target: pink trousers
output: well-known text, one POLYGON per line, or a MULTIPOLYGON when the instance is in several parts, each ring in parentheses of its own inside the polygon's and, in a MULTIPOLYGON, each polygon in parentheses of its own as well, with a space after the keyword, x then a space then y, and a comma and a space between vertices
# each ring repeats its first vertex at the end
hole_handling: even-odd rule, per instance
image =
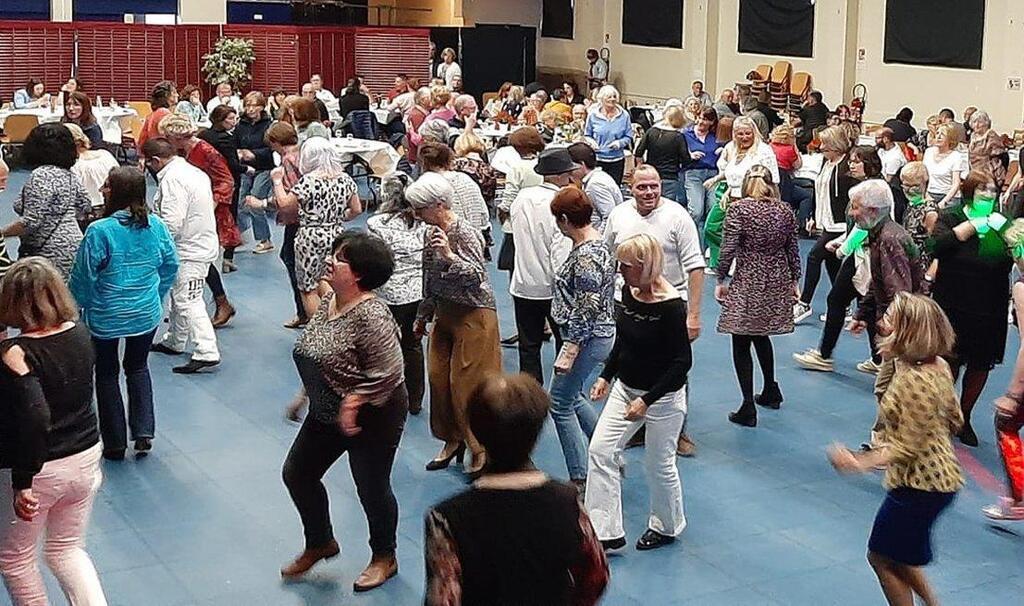
POLYGON ((101 444, 97 445, 83 452, 46 463, 34 479, 32 489, 39 502, 38 514, 31 523, 15 517, 13 506, 13 495, 9 472, 0 475, 0 570, 14 606, 45 606, 49 604, 36 556, 38 543, 43 539, 43 552, 47 565, 59 582, 71 606, 107 606, 95 567, 84 549, 84 539, 94 499, 102 481, 100 466, 101 444))

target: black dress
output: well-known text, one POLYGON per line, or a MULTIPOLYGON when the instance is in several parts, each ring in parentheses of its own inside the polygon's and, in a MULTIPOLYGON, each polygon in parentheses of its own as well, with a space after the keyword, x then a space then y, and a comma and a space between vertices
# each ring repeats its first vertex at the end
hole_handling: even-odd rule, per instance
POLYGON ((1000 236, 991 231, 980 237, 976 234, 964 242, 958 240, 952 229, 967 220, 962 205, 948 209, 941 214, 934 228, 930 243, 934 259, 939 261, 938 272, 932 290, 933 297, 947 315, 956 334, 955 363, 977 370, 990 370, 1003 361, 1007 331, 1007 316, 1010 297, 1009 277, 1013 262, 1000 236))

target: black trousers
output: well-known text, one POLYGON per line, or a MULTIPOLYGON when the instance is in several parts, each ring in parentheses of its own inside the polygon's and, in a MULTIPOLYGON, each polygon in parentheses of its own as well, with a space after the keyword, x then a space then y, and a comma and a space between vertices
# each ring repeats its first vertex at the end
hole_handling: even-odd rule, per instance
MULTIPOLYGON (((819 350, 823 358, 831 358, 834 350, 844 326, 847 308, 860 297, 853 283, 853 278, 856 271, 855 259, 851 256, 843 260, 839 271, 835 278, 827 300, 826 320, 821 339, 819 350)), ((867 331, 872 358, 879 363, 881 359, 877 352, 875 341, 877 330, 874 317, 866 319, 867 331)))
POLYGON ((800 300, 808 305, 812 302, 814 294, 821 276, 821 266, 823 262, 830 278, 834 284, 841 264, 840 259, 833 253, 825 249, 825 245, 842 235, 842 233, 834 233, 823 231, 808 254, 806 265, 803 287, 800 300))
POLYGON ((617 184, 621 185, 624 178, 625 160, 624 158, 616 161, 604 161, 598 160, 597 163, 600 167, 614 179, 617 184))
POLYGON ((406 388, 401 384, 383 406, 362 405, 357 423, 363 430, 355 436, 345 436, 336 424, 326 424, 307 416, 287 456, 283 469, 283 479, 303 523, 306 549, 324 547, 333 537, 327 492, 321 480, 328 470, 345 452, 349 452, 349 464, 360 502, 367 518, 370 536, 369 544, 374 555, 389 555, 395 552, 398 517, 398 506, 390 484, 391 471, 404 426, 408 406, 406 388))
POLYGON ((555 341, 555 348, 556 354, 561 349, 562 341, 556 324, 551 317, 551 307, 552 301, 548 299, 538 300, 526 299, 513 296, 514 310, 518 336, 519 370, 534 377, 541 385, 545 385, 540 352, 543 343, 545 322, 549 322, 555 341))
POLYGON ((220 274, 216 267, 215 262, 209 266, 209 270, 206 279, 206 284, 210 289, 215 298, 224 297, 226 294, 220 274))
POLYGON ((401 331, 401 347, 403 355, 405 380, 408 391, 409 409, 415 411, 422 409, 425 387, 424 352, 421 337, 415 335, 413 329, 417 311, 420 301, 389 307, 401 331))
POLYGON ((285 226, 284 230, 283 241, 279 256, 286 268, 295 304, 297 317, 301 320, 307 320, 305 309, 302 302, 301 291, 299 290, 295 271, 296 264, 294 246, 298 228, 298 224, 290 224, 285 226))

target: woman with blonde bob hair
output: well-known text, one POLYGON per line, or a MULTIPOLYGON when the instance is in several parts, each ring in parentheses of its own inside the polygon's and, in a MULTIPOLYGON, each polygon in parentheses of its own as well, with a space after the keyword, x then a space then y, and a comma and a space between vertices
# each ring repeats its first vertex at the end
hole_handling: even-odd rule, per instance
POLYGON ((722 306, 717 331, 731 335, 734 367, 743 397, 739 410, 729 414, 729 421, 753 428, 758 421, 755 404, 778 410, 784 398, 775 380, 774 353, 770 338, 774 335, 787 334, 793 331, 792 298, 801 274, 795 214, 779 197, 779 190, 767 168, 757 165, 750 169, 743 183, 743 198, 731 205, 726 218, 715 296, 722 306), (750 351, 752 346, 755 350, 763 377, 764 390, 755 397, 753 387, 753 363, 750 351), (736 269, 730 273, 734 260, 736 269))
POLYGON ((951 353, 955 339, 953 328, 938 304, 925 296, 900 292, 895 298, 883 317, 883 329, 888 333, 879 343, 886 361, 876 385, 882 446, 866 452, 853 453, 837 443, 829 449, 829 459, 840 473, 868 473, 880 465, 886 469, 883 483, 888 492, 876 516, 868 545, 868 558, 889 604, 894 606, 913 605, 915 593, 926 604, 937 604, 938 600, 922 569, 932 560, 931 531, 938 516, 951 505, 964 480, 950 437, 961 429, 963 418, 954 388, 952 372, 944 357, 951 353))
POLYGON ((43 539, 43 555, 66 596, 75 604, 107 604, 95 568, 83 548, 91 507, 102 480, 100 467, 101 449, 97 420, 92 404, 94 357, 89 331, 78 319, 77 306, 56 267, 43 257, 26 257, 13 264, 0 285, 0 323, 18 328, 20 335, 0 342, 0 417, 4 418, 0 466, 11 470, 0 484, 0 498, 5 503, 0 536, 0 573, 14 604, 48 604, 44 582, 36 561, 39 541, 43 539))
POLYGON ((686 410, 686 383, 692 360, 688 333, 681 329, 686 320, 686 306, 678 290, 663 276, 664 254, 661 244, 649 234, 639 234, 619 244, 616 254, 625 284, 622 290, 623 313, 617 314, 615 340, 603 370, 591 390, 591 399, 595 401, 610 395, 592 436, 588 454, 588 471, 585 506, 605 549, 619 549, 626 543, 622 509, 621 468, 623 449, 631 437, 646 423, 645 467, 650 495, 650 511, 647 531, 635 543, 638 550, 654 549, 672 543, 685 527, 680 476, 675 463, 676 449, 686 410))

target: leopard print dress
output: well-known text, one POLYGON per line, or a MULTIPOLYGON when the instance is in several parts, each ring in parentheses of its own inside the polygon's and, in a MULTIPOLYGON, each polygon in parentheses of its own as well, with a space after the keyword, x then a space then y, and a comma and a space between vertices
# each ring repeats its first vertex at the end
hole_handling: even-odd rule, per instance
POLYGON ((344 231, 344 215, 349 206, 349 200, 357 191, 357 185, 349 175, 342 173, 338 178, 329 178, 312 174, 303 175, 292 189, 299 202, 299 227, 295 240, 296 278, 300 292, 315 291, 325 269, 324 259, 329 252, 333 240, 344 231))

